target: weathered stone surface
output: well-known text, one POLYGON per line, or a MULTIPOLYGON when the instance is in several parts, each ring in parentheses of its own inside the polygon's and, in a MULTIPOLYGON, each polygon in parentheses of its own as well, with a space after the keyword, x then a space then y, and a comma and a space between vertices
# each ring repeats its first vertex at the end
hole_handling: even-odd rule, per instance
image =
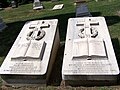
POLYGON ((119 70, 115 55, 110 37, 109 33, 104 17, 84 17, 82 18, 70 18, 68 22, 68 26, 66 40, 64 55, 63 61, 62 72, 62 79, 66 81, 65 82, 66 84, 75 85, 98 85, 104 84, 103 85, 107 84, 116 83, 117 81, 117 75, 119 74, 119 70))
POLYGON ((46 85, 50 75, 51 70, 55 60, 56 55, 59 45, 60 41, 59 40, 59 33, 57 28, 58 20, 54 19, 52 20, 39 20, 26 22, 26 23, 22 29, 16 40, 13 45, 5 59, 1 67, 0 72, 1 75, 4 80, 9 84, 42 84, 46 85))

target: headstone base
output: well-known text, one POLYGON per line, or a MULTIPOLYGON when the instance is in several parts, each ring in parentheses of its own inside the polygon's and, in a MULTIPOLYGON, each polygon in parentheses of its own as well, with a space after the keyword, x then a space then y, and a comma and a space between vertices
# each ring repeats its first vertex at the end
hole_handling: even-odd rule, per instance
POLYGON ((44 8, 42 4, 41 6, 37 7, 33 7, 33 10, 40 10, 44 8))
POLYGON ((96 86, 94 85, 99 86, 105 85, 103 86, 108 85, 116 85, 117 82, 115 80, 113 81, 106 81, 108 82, 104 81, 91 81, 93 80, 89 81, 78 81, 80 80, 75 81, 71 80, 73 81, 65 81, 65 86, 96 86))
POLYGON ((29 85, 33 84, 38 85, 46 86, 47 81, 46 80, 45 75, 43 76, 33 76, 19 75, 1 75, 2 80, 3 79, 5 83, 3 84, 10 85, 29 85))

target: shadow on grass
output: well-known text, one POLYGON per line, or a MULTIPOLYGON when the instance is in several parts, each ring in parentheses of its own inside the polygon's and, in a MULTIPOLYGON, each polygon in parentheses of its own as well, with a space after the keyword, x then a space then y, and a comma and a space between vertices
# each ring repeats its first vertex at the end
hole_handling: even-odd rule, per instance
POLYGON ((104 16, 106 20, 107 25, 110 26, 120 22, 120 17, 118 16, 104 16))
POLYGON ((57 54, 57 56, 54 64, 53 67, 50 77, 49 82, 48 80, 48 85, 56 86, 60 86, 60 84, 62 80, 62 65, 63 59, 64 49, 65 45, 63 44, 61 44, 57 54))
POLYGON ((20 31, 24 24, 24 22, 17 22, 13 23, 7 24, 8 27, 4 30, 1 32, 0 33, 0 57, 5 56, 6 56, 11 47, 18 35, 20 31))
MULTIPOLYGON (((116 16, 118 15, 114 16, 104 16, 107 24, 109 26, 113 25, 120 22, 120 16, 116 16)), ((90 12, 93 17, 96 17, 101 15, 101 12, 90 12)))
POLYGON ((115 53, 116 57, 119 67, 120 67, 120 44, 118 38, 112 38, 112 42, 115 53))
POLYGON ((101 12, 90 12, 93 17, 96 17, 101 15, 101 12))
MULTIPOLYGON (((112 42, 115 53, 118 64, 120 70, 120 46, 119 39, 117 38, 112 38, 112 42)), ((120 85, 120 75, 119 73, 118 80, 118 85, 120 85)))

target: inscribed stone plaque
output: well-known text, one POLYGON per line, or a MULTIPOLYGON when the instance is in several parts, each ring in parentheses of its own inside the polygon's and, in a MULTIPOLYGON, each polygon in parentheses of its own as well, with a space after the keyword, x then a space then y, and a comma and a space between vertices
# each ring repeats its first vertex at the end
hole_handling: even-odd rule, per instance
POLYGON ((0 73, 2 78, 7 82, 11 84, 15 83, 16 84, 20 83, 24 85, 25 84, 46 84, 50 76, 51 70, 54 63, 57 51, 59 47, 59 33, 57 28, 58 20, 56 19, 52 19, 54 20, 38 20, 26 22, 17 38, 14 43, 0 68, 0 73), (9 78, 10 77, 12 78, 9 78))
POLYGON ((82 18, 70 18, 68 21, 68 25, 66 39, 64 55, 63 61, 62 72, 62 79, 65 80, 66 83, 72 85, 83 85, 89 84, 90 86, 92 82, 93 85, 99 84, 98 85, 102 84, 103 85, 107 83, 109 84, 115 82, 117 82, 117 77, 119 73, 119 70, 117 62, 115 55, 110 37, 106 23, 104 17, 84 17, 82 18))

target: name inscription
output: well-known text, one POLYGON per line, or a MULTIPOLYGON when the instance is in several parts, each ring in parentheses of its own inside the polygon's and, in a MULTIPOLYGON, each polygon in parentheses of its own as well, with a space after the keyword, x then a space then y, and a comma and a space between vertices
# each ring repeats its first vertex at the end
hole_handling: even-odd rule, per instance
POLYGON ((8 68, 10 68, 10 73, 20 73, 18 74, 23 73, 29 73, 27 74, 32 73, 36 73, 40 72, 40 65, 36 66, 38 65, 34 65, 34 63, 16 63, 8 68))

